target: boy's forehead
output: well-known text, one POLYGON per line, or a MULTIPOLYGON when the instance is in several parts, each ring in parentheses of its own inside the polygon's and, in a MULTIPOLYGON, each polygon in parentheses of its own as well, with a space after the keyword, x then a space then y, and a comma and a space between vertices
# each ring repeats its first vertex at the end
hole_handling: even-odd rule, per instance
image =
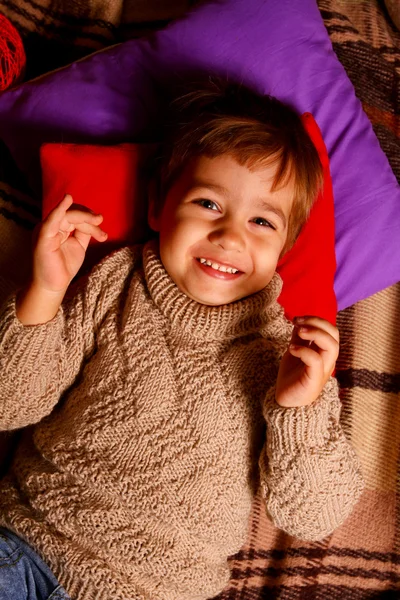
MULTIPOLYGON (((244 185, 254 185, 259 184, 261 189, 270 188, 274 181, 279 167, 278 161, 266 161, 248 164, 244 164, 238 161, 234 156, 227 154, 214 157, 210 157, 203 155, 198 156, 191 159, 184 168, 181 175, 194 185, 203 185, 221 193, 227 192, 235 183, 240 182, 244 185)), ((288 187, 292 186, 291 178, 286 177, 286 180, 279 184, 283 187, 288 187)))

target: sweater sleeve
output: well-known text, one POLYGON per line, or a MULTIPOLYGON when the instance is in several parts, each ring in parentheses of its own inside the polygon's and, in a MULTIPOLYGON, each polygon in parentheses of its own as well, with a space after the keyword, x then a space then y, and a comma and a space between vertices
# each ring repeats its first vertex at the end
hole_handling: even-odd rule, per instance
POLYGON ((261 487, 267 511, 275 525, 291 535, 310 541, 321 540, 342 524, 349 515, 361 495, 364 485, 359 460, 344 434, 339 422, 340 406, 337 380, 331 377, 319 398, 311 405, 298 408, 282 408, 275 401, 275 387, 269 390, 264 407, 264 414, 267 424, 267 439, 260 458, 261 487))
POLYGON ((50 413, 64 392, 74 383, 84 364, 95 349, 96 334, 103 318, 118 293, 120 283, 126 275, 120 267, 123 262, 123 250, 96 266, 90 276, 80 283, 73 293, 69 292, 57 314, 52 320, 44 324, 29 326, 25 326, 17 319, 15 307, 15 296, 11 297, 0 313, 0 430, 9 430, 35 424, 50 413))

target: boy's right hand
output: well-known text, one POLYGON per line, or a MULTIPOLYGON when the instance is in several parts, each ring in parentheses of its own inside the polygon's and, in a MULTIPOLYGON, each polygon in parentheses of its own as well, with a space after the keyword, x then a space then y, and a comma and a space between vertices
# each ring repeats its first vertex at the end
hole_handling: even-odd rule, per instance
POLYGON ((34 286, 49 292, 64 293, 82 265, 91 236, 100 242, 104 242, 108 236, 99 226, 103 219, 102 215, 98 215, 78 209, 70 209, 73 202, 72 196, 67 194, 61 202, 51 211, 47 217, 38 227, 35 233, 32 282, 34 286))
POLYGON ((31 282, 27 287, 20 291, 16 298, 16 314, 22 325, 34 325, 48 322, 56 315, 68 286, 81 267, 91 236, 100 242, 107 240, 107 235, 99 226, 103 219, 102 215, 96 215, 90 212, 74 209, 69 210, 73 202, 71 195, 66 195, 62 201, 51 211, 47 217, 38 227, 34 234, 33 269, 31 282))

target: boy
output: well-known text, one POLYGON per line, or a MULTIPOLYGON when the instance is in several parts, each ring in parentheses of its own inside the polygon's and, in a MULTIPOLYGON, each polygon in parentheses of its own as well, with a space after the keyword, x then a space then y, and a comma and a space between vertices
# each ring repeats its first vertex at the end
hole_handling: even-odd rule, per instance
MULTIPOLYGON (((277 526, 304 539, 321 539, 347 519, 363 488, 359 464, 340 427, 337 383, 331 378, 339 348, 337 328, 316 316, 299 318, 294 329, 276 301, 282 284, 275 270, 279 257, 293 244, 315 198, 322 177, 318 156, 296 113, 272 98, 262 98, 239 86, 215 82, 173 103, 160 159, 159 180, 152 193, 148 221, 159 237, 142 247, 124 248, 103 261, 74 293, 64 297, 83 260, 91 235, 100 242, 107 238, 100 226, 103 217, 71 208, 72 198, 67 195, 40 226, 34 251, 33 275, 30 284, 5 307, 1 320, 0 357, 2 367, 0 422, 3 430, 29 426, 2 487, 0 510, 3 542, 25 558, 24 568, 47 585, 44 597, 69 597, 78 600, 204 600, 222 591, 230 576, 226 558, 239 550, 244 541, 252 497, 260 482, 267 512, 277 526)), ((17 586, 14 561, 4 574, 17 586)), ((18 600, 32 597, 17 589, 18 600)))

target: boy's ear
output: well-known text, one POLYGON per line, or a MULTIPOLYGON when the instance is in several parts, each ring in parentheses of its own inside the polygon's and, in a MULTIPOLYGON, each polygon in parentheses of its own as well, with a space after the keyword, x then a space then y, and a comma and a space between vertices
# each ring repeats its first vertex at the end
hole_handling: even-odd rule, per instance
POLYGON ((160 228, 160 213, 158 193, 159 193, 157 182, 154 178, 149 181, 148 187, 148 223, 151 229, 156 232, 159 232, 160 228))

